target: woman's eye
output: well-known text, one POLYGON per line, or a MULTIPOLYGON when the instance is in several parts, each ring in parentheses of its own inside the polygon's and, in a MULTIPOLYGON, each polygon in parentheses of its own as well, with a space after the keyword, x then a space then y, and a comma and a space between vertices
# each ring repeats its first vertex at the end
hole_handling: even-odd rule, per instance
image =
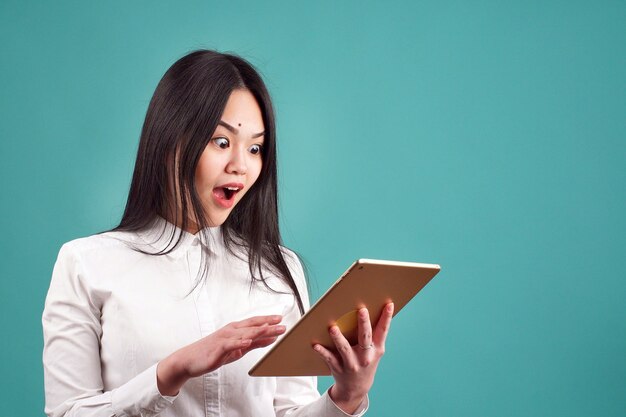
POLYGON ((252 154, 256 155, 261 153, 262 147, 261 145, 255 144, 256 145, 252 145, 249 150, 252 154))
POLYGON ((224 149, 228 148, 229 144, 229 140, 223 137, 218 137, 211 140, 219 147, 219 148, 224 149))

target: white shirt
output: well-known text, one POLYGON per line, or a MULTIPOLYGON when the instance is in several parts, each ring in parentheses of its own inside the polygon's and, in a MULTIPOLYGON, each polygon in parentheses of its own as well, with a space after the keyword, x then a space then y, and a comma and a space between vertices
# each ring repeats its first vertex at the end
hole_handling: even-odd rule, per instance
MULTIPOLYGON (((183 416, 262 417, 347 416, 332 401, 326 392, 322 397, 317 391, 315 377, 250 377, 247 372, 268 348, 253 350, 239 360, 221 367, 215 371, 187 382, 176 397, 162 396, 157 389, 156 368, 158 362, 176 350, 212 333, 228 323, 256 315, 283 314, 283 323, 289 328, 299 319, 299 312, 295 298, 285 284, 275 276, 267 275, 270 287, 287 294, 273 293, 261 283, 252 285, 246 255, 240 252, 235 256, 224 248, 220 227, 206 229, 209 244, 160 218, 148 230, 139 233, 109 232, 68 242, 61 248, 54 270, 43 314, 44 346, 43 354, 46 401, 45 412, 50 416, 183 416), (132 247, 151 252, 163 250, 172 234, 182 233, 182 241, 170 254, 158 256, 141 253, 132 247), (211 268, 205 281, 192 291, 203 250, 211 268)), ((284 249, 285 258, 308 308, 309 303, 302 267, 293 252, 284 249)), ((365 413, 368 404, 366 399, 358 410, 359 417, 365 413)))

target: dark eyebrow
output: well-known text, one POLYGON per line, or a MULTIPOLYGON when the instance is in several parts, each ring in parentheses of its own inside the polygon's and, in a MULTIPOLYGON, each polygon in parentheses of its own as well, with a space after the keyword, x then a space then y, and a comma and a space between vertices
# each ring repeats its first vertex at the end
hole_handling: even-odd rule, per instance
MULTIPOLYGON (((220 125, 224 127, 236 135, 240 134, 239 133, 239 129, 236 128, 225 122, 220 120, 217 125, 220 125)), ((257 133, 252 135, 252 138, 257 138, 262 136, 266 133, 263 131, 264 132, 257 133)))

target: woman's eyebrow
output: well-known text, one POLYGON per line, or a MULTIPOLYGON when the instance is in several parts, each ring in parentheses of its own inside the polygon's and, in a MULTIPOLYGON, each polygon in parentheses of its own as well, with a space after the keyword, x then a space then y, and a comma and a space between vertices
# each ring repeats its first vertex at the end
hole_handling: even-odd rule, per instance
MULTIPOLYGON (((225 122, 221 120, 217 124, 220 125, 224 127, 236 135, 240 134, 239 133, 239 129, 236 128, 225 122)), ((266 133, 263 131, 264 132, 257 133, 252 135, 252 138, 257 138, 262 136, 266 133)))

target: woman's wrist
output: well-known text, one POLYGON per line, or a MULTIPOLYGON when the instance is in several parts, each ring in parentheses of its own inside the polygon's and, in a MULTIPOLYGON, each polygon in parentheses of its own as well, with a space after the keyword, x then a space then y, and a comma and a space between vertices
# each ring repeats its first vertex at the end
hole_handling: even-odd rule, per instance
POLYGON ((366 393, 362 395, 359 394, 353 395, 348 391, 344 391, 337 387, 337 384, 334 384, 329 390, 328 394, 333 402, 343 411, 348 414, 354 414, 362 403, 366 397, 366 393))
POLYGON ((179 355, 175 352, 161 361, 157 366, 157 386, 160 393, 165 396, 173 396, 177 395, 181 388, 188 379, 188 377, 179 359, 179 355))

